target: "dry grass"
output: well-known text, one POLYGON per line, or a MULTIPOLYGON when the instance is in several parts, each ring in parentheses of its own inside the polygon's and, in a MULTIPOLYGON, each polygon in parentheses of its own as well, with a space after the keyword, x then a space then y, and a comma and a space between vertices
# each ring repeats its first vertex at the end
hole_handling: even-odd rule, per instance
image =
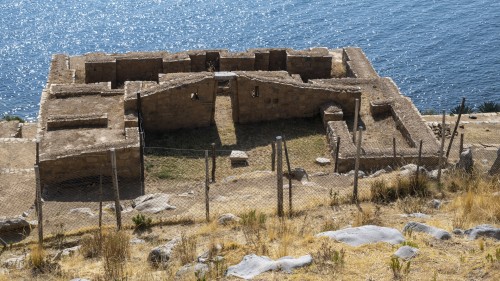
POLYGON ((116 232, 110 232, 103 235, 102 248, 102 256, 103 262, 104 276, 106 280, 120 280, 125 277, 125 264, 128 258, 130 258, 130 247, 129 243, 130 237, 126 232, 122 231, 116 232))
POLYGON ((175 255, 177 256, 183 266, 184 265, 192 262, 196 259, 197 239, 195 236, 187 236, 186 233, 182 233, 181 238, 179 243, 175 248, 175 255))

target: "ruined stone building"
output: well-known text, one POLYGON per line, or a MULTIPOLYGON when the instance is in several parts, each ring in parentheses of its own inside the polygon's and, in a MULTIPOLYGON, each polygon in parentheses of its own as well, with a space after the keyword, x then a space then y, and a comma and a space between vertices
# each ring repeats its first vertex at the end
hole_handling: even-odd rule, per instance
POLYGON ((416 159, 418 152, 418 141, 423 140, 423 158, 426 163, 437 163, 438 144, 429 128, 421 120, 419 113, 410 100, 403 96, 390 78, 379 77, 360 48, 327 49, 313 48, 308 50, 276 49, 253 49, 237 53, 224 50, 204 50, 175 53, 161 52, 114 54, 95 53, 79 56, 53 55, 46 88, 42 91, 38 130, 38 138, 40 142, 40 170, 42 183, 47 184, 88 176, 94 176, 101 172, 99 166, 109 163, 108 149, 116 148, 119 174, 121 178, 140 179, 140 142, 138 114, 142 115, 142 127, 145 132, 163 132, 183 128, 205 127, 214 123, 215 101, 219 87, 224 87, 230 92, 233 122, 244 123, 279 119, 309 117, 321 114, 332 153, 336 148, 336 138, 341 138, 339 165, 340 172, 349 170, 354 166, 355 144, 352 140, 355 99, 362 100, 359 119, 364 131, 361 169, 369 169, 393 163, 392 138, 399 142, 398 152, 408 160, 416 159))

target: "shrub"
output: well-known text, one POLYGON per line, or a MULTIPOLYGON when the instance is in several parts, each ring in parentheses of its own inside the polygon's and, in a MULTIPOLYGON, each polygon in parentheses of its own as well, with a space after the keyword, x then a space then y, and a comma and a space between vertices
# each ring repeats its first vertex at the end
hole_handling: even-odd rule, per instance
POLYGON ((111 232, 103 235, 102 245, 103 267, 104 265, 105 279, 108 280, 119 280, 125 277, 125 264, 126 260, 130 257, 130 251, 129 236, 125 232, 121 231, 111 232))
POLYGON ((500 112, 500 103, 496 103, 491 101, 489 101, 481 104, 478 108, 478 112, 482 113, 495 112, 500 112))
POLYGON ((56 263, 52 263, 46 254, 44 249, 38 245, 31 246, 30 254, 28 259, 27 266, 35 273, 49 273, 54 271, 58 269, 59 265, 56 263))
POLYGON ((19 121, 20 123, 24 123, 25 121, 24 119, 18 116, 14 115, 4 115, 2 119, 6 121, 19 121))
POLYGON ((406 275, 409 273, 410 269, 411 262, 409 261, 405 262, 396 257, 392 257, 389 265, 395 279, 399 279, 404 275, 402 274, 406 275))
POLYGON ((101 252, 102 241, 101 236, 97 231, 90 234, 84 234, 81 239, 80 242, 81 247, 80 250, 79 250, 83 257, 88 258, 94 258, 99 256, 101 252))
POLYGON ((257 213, 256 210, 252 210, 247 213, 243 214, 240 221, 242 228, 243 233, 247 243, 251 244, 257 248, 259 243, 262 239, 262 230, 265 229, 265 225, 267 218, 264 213, 257 213))
POLYGON ((132 217, 132 222, 133 220, 135 230, 139 230, 140 231, 145 230, 151 228, 152 224, 152 218, 147 218, 145 215, 141 214, 137 214, 136 216, 132 217))
POLYGON ((193 262, 196 258, 196 244, 197 244, 195 236, 188 236, 184 233, 182 233, 180 242, 175 248, 175 250, 183 266, 184 265, 193 262))
MULTIPOLYGON (((462 115, 463 114, 473 113, 474 112, 473 108, 466 105, 464 105, 464 107, 462 111, 462 115)), ((461 106, 460 105, 456 105, 458 106, 453 107, 450 111, 451 114, 459 114, 461 106)))
POLYGON ((430 186, 428 178, 424 175, 421 174, 418 178, 414 175, 409 177, 399 177, 395 180, 389 185, 383 180, 377 180, 371 183, 370 190, 371 188, 371 201, 377 203, 387 203, 395 201, 398 199, 407 197, 408 196, 422 197, 426 197, 430 195, 429 186, 430 186))
POLYGON ((319 249, 311 254, 314 262, 317 266, 318 269, 322 271, 326 271, 325 273, 331 274, 344 266, 345 262, 345 249, 336 250, 328 240, 324 240, 321 245, 319 249))

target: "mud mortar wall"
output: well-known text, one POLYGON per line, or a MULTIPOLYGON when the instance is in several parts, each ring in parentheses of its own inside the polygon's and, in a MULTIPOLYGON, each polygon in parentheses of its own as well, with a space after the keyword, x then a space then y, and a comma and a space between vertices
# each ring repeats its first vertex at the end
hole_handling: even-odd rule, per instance
POLYGON ((280 119, 293 118, 310 117, 319 114, 319 109, 322 104, 333 101, 342 105, 346 114, 351 114, 354 107, 355 99, 359 98, 359 94, 335 91, 331 89, 311 86, 307 84, 298 84, 284 83, 276 81, 268 81, 250 78, 243 75, 237 77, 238 121, 241 123, 246 123, 280 119), (258 97, 255 96, 256 89, 258 89, 258 97))
MULTIPOLYGON (((103 176, 111 176, 111 170, 109 150, 103 150, 98 152, 82 153, 65 157, 60 157, 50 160, 40 161, 40 169, 41 181, 43 185, 58 183, 68 180, 95 176, 99 176, 102 171, 103 176)), ((116 152, 117 169, 119 178, 123 179, 136 180, 140 178, 140 157, 139 146, 135 147, 117 148, 116 152)))
POLYGON ((211 78, 206 78, 201 81, 190 84, 181 85, 176 87, 168 88, 164 90, 141 98, 143 116, 144 120, 143 124, 146 131, 155 132, 161 132, 183 128, 208 127, 214 122, 214 109, 217 86, 215 79, 211 78))

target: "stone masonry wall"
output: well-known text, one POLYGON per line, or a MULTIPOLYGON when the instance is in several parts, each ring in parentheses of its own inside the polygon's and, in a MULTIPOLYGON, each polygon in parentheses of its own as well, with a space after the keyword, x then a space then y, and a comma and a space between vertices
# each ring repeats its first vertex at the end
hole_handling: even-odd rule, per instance
POLYGON ((143 123, 145 131, 157 132, 161 132, 183 128, 207 127, 214 122, 214 113, 215 97, 217 88, 217 84, 212 74, 200 80, 192 83, 175 85, 167 84, 159 86, 150 92, 146 91, 142 94, 141 98, 143 117, 144 121, 143 123))
POLYGON ((336 91, 335 89, 290 81, 284 82, 277 80, 267 79, 264 77, 259 78, 251 77, 239 72, 237 77, 238 119, 239 123, 245 123, 279 119, 292 118, 309 117, 319 114, 319 109, 322 104, 332 101, 342 105, 345 113, 350 114, 354 106, 355 99, 361 97, 359 92, 336 91), (258 96, 254 93, 258 90, 258 96))

